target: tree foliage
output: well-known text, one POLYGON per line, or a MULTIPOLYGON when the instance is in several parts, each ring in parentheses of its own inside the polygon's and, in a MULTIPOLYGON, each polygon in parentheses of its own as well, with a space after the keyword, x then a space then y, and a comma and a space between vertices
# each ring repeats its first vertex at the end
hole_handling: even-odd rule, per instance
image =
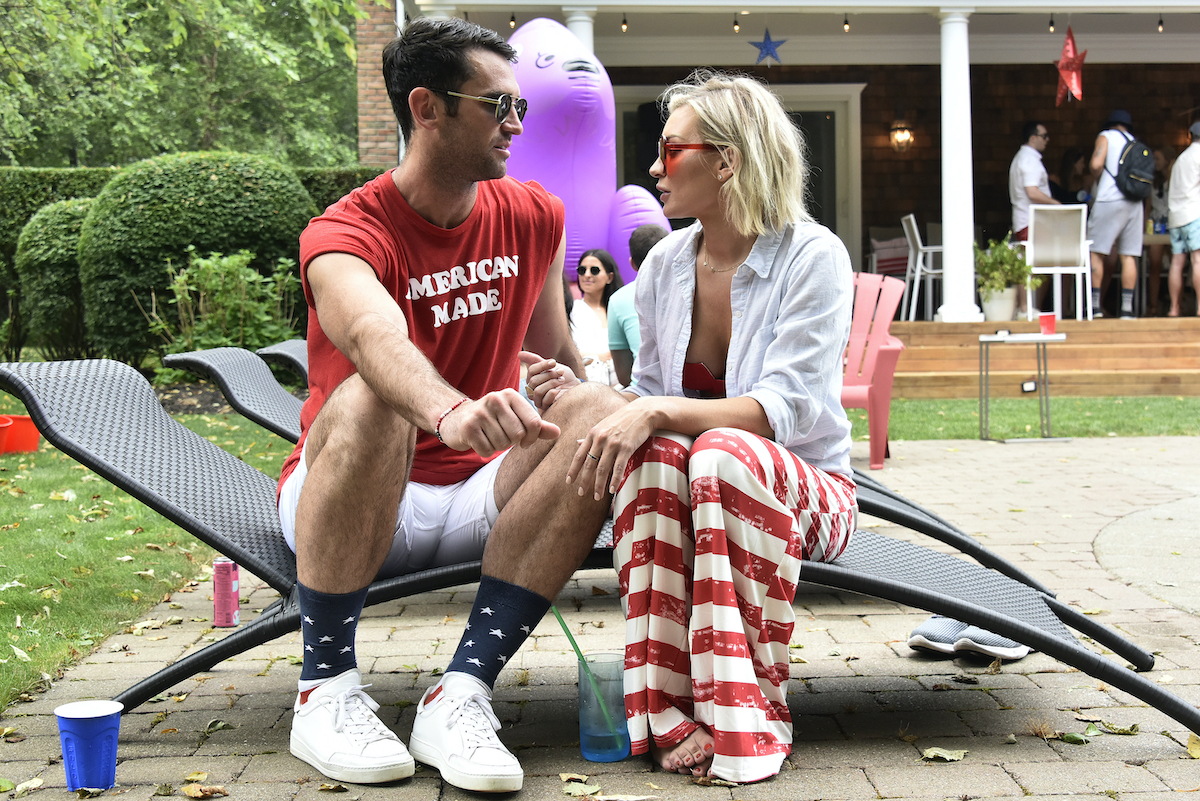
POLYGON ((225 149, 264 153, 293 164, 332 165, 355 160, 354 20, 363 14, 353 0, 165 0, 150 5, 142 0, 0 0, 0 162, 30 166, 98 166, 124 163, 168 152, 225 149))

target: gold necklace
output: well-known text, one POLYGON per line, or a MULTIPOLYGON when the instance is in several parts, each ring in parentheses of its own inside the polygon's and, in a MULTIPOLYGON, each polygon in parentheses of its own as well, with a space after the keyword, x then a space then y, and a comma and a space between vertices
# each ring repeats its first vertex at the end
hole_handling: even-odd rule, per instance
POLYGON ((735 270, 739 265, 735 265, 720 269, 709 266, 708 257, 708 253, 706 243, 702 243, 701 246, 704 252, 703 262, 703 266, 709 269, 711 274, 721 274, 735 270))

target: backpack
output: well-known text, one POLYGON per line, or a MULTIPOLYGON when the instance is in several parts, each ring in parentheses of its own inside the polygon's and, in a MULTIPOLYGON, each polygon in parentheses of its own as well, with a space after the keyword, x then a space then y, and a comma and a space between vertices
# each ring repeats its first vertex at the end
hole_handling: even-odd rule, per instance
POLYGON ((1153 179, 1155 168, 1153 155, 1149 147, 1134 137, 1121 132, 1128 139, 1120 154, 1117 173, 1113 177, 1117 187, 1126 198, 1133 200, 1143 200, 1151 194, 1153 187, 1153 179))

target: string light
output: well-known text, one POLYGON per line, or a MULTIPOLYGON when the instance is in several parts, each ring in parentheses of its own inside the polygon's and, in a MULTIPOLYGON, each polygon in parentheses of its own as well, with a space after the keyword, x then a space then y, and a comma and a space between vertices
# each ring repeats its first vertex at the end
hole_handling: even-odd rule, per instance
POLYGON ((1159 33, 1163 33, 1164 29, 1164 25, 1161 13, 1158 20, 1157 29, 1159 33))
POLYGON ((735 34, 740 33, 740 25, 736 12, 733 21, 733 30, 735 34))
POLYGON ((1049 32, 1054 34, 1055 30, 1055 26, 1053 12, 1050 17, 1049 26, 1049 32))
POLYGON ((510 18, 509 23, 510 29, 515 29, 516 25, 515 13, 514 12, 510 18))
POLYGON ((625 14, 623 14, 622 22, 621 27, 622 32, 624 33, 628 31, 628 26, 627 19, 625 14))
POLYGON ((848 15, 844 15, 843 26, 843 31, 847 34, 850 30, 850 25, 848 19, 848 15))

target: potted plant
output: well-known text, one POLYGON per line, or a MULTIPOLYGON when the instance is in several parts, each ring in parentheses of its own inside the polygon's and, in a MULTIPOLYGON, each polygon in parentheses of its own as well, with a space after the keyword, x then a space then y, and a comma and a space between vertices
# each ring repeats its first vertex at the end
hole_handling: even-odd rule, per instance
POLYGON ((987 249, 982 249, 976 244, 974 248, 976 280, 985 319, 989 321, 1012 321, 1015 312, 1018 292, 1028 283, 1035 289, 1041 284, 1041 278, 1032 277, 1031 267, 1026 263, 1023 247, 1014 246, 1010 243, 1011 231, 1001 241, 990 240, 987 249))

